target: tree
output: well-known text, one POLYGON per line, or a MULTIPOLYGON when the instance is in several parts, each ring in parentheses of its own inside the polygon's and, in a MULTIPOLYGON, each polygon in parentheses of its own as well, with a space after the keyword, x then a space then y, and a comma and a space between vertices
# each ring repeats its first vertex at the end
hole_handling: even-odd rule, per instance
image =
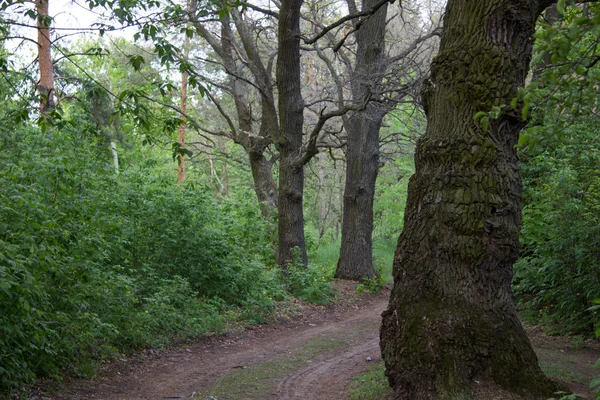
POLYGON ((49 4, 48 0, 36 0, 35 4, 37 13, 37 22, 38 38, 37 42, 38 50, 38 60, 40 73, 39 82, 37 88, 41 98, 40 103, 40 110, 42 114, 46 114, 55 106, 54 97, 54 82, 53 61, 51 55, 51 48, 52 44, 50 31, 51 19, 49 15, 49 4))
MULTIPOLYGON (((178 167, 177 172, 177 182, 183 184, 185 180, 185 154, 186 132, 186 126, 187 122, 185 116, 187 112, 188 88, 189 72, 184 68, 181 73, 181 96, 180 100, 181 120, 178 130, 178 135, 179 151, 177 155, 178 167)), ((183 57, 185 61, 189 58, 190 44, 190 36, 187 34, 190 28, 190 24, 188 20, 186 27, 183 48, 183 57)), ((187 11, 189 15, 196 11, 197 5, 195 0, 187 0, 187 11)))
POLYGON ((225 16, 219 20, 220 38, 208 28, 208 24, 195 20, 195 27, 199 34, 209 45, 216 55, 214 62, 220 63, 227 76, 226 81, 215 84, 232 98, 235 111, 230 113, 219 99, 209 93, 207 97, 214 103, 219 113, 227 123, 227 129, 219 131, 204 129, 205 132, 213 135, 226 137, 243 147, 248 156, 254 182, 254 188, 264 216, 268 218, 272 217, 277 208, 277 186, 271 171, 276 158, 269 158, 267 151, 279 129, 277 117, 277 112, 273 90, 271 62, 261 53, 259 40, 268 41, 264 38, 265 32, 253 32, 251 28, 252 23, 237 10, 231 10, 231 16, 225 16), (259 113, 253 108, 251 102, 255 91, 260 102, 259 113), (260 120, 259 127, 254 126, 254 120, 260 120), (245 74, 246 67, 250 74, 245 74))
MULTIPOLYGON (((342 237, 340 255, 336 271, 336 277, 350 279, 371 278, 375 276, 372 259, 373 204, 377 174, 379 167, 379 132, 387 107, 372 102, 366 106, 364 110, 356 112, 346 119, 344 126, 348 136, 347 143, 347 162, 342 223, 342 237)), ((385 52, 384 48, 386 25, 387 3, 365 21, 357 33, 357 41, 356 60, 351 87, 352 97, 355 102, 364 102, 371 96, 379 97, 384 69, 385 52)), ((375 0, 363 0, 363 10, 373 7, 379 1, 375 0)), ((357 9, 354 0, 349 0, 350 9, 357 9)))
POLYGON ((442 399, 471 394, 473 379, 493 382, 509 390, 539 395, 551 393, 555 386, 540 370, 536 356, 516 314, 511 291, 512 266, 519 253, 518 233, 521 225, 521 183, 515 147, 524 122, 518 105, 507 107, 523 85, 528 71, 536 20, 550 1, 540 0, 488 0, 484 1, 450 0, 447 6, 439 53, 433 61, 430 79, 424 83, 422 98, 428 121, 426 133, 418 142, 415 155, 415 173, 410 180, 403 233, 399 237, 394 259, 394 286, 381 328, 381 348, 388 378, 396 399, 442 399), (487 117, 494 106, 503 110, 495 119, 487 117))
POLYGON ((300 10, 303 0, 283 0, 280 7, 278 33, 278 54, 276 68, 276 77, 279 96, 279 103, 280 131, 277 136, 276 145, 280 153, 279 170, 279 190, 278 195, 279 217, 279 245, 278 262, 281 267, 295 259, 293 252, 295 248, 299 249, 302 264, 306 264, 307 260, 304 232, 304 219, 302 206, 304 183, 304 163, 297 162, 297 158, 302 146, 304 117, 303 116, 304 103, 301 92, 300 67, 300 10))
MULTIPOLYGON (((416 66, 426 59, 430 52, 426 42, 438 33, 435 25, 427 29, 416 12, 407 11, 405 2, 401 10, 402 20, 392 7, 388 13, 388 4, 380 1, 365 0, 359 5, 353 0, 346 0, 350 14, 343 18, 350 21, 344 30, 336 35, 331 32, 325 34, 326 46, 317 46, 317 54, 330 71, 336 86, 333 90, 337 95, 337 99, 332 99, 341 109, 349 92, 351 98, 350 102, 361 109, 342 116, 347 148, 346 155, 347 163, 343 207, 341 250, 335 277, 349 279, 373 278, 375 274, 372 257, 373 207, 378 171, 382 164, 380 157, 380 130, 385 116, 400 102, 414 101, 414 90, 425 75, 416 66), (411 29, 411 22, 415 22, 416 29, 411 29), (338 72, 337 64, 341 64, 341 72, 338 72), (335 64, 334 58, 342 61, 335 64)), ((318 7, 314 7, 312 23, 319 27, 316 37, 325 29, 319 21, 322 10, 318 7)))

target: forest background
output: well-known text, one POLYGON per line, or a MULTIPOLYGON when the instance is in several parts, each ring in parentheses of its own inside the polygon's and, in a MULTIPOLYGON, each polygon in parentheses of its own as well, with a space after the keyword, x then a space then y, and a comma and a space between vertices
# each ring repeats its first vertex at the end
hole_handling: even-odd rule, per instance
MULTIPOLYGON (((362 242, 362 267, 350 278, 363 280, 360 290, 375 290, 390 279, 395 240, 402 229, 408 179, 413 171, 412 150, 425 125, 419 90, 436 50, 443 4, 422 1, 345 3, 305 2, 301 10, 302 58, 283 70, 277 68, 279 3, 256 4, 95 1, 80 6, 107 15, 87 34, 68 26, 58 26, 44 15, 44 3, 3 1, 1 14, 0 91, 2 98, 0 132, 0 389, 7 394, 18 392, 39 377, 60 378, 66 374, 92 376, 99 361, 144 348, 222 330, 227 324, 262 323, 277 309, 291 307, 295 298, 323 305, 336 299, 328 284, 344 267, 344 223, 348 224, 350 201, 370 207, 373 222, 354 220, 367 236, 345 239, 350 250, 362 242), (300 75, 301 99, 290 105, 303 116, 294 140, 282 141, 290 132, 284 122, 282 101, 299 93, 283 96, 282 74, 296 66, 300 75), (282 198, 301 212, 290 237, 281 219, 282 198), (43 54, 38 51, 48 38, 51 70, 44 71, 43 54), (129 39, 110 33, 126 25, 135 29, 129 39), (350 141, 375 137, 376 148, 350 141), (370 172, 355 181, 346 171, 370 172), (368 127, 350 135, 361 122, 368 127), (42 84, 51 72, 52 86, 42 84), (379 48, 375 56, 362 50, 379 48), (27 36, 27 28, 42 35, 27 36)), ((544 324, 552 333, 593 336, 597 319, 594 301, 600 294, 600 172, 597 125, 599 12, 596 4, 569 6, 560 1, 540 22, 528 86, 519 94, 528 124, 518 144, 524 183, 524 204, 521 257, 515 267, 513 288, 523 319, 544 324)), ((484 125, 503 109, 476 116, 484 125)))

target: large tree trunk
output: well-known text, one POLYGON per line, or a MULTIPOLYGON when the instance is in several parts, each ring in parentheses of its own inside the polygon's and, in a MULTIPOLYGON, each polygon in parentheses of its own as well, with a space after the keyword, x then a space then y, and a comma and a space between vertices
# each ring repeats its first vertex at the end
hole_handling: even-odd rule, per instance
MULTIPOLYGON (((351 279, 373 278, 375 274, 372 261, 373 204, 375 192, 375 186, 379 165, 379 133, 385 112, 381 105, 372 103, 362 111, 356 112, 343 124, 348 135, 347 144, 347 163, 342 226, 342 236, 340 256, 336 271, 336 278, 351 279)), ((355 103, 364 102, 369 95, 377 96, 380 92, 385 54, 384 45, 387 5, 381 8, 363 24, 357 34, 357 46, 356 64, 352 79, 352 95, 355 103)), ((364 0, 362 10, 370 9, 378 1, 374 0, 364 0)))
POLYGON ((539 0, 450 0, 447 7, 440 50, 432 65, 432 74, 423 91, 423 99, 428 120, 427 132, 418 142, 415 157, 416 173, 410 180, 403 232, 399 238, 394 260, 394 286, 388 308, 383 314, 381 345, 388 378, 396 399, 444 399, 472 392, 474 379, 493 382, 511 391, 540 395, 550 393, 556 387, 541 372, 534 352, 516 314, 511 291, 512 266, 518 255, 518 235, 521 224, 521 183, 515 148, 523 124, 519 110, 507 110, 497 120, 490 120, 487 129, 473 118, 478 111, 489 111, 492 106, 510 104, 524 82, 530 60, 536 19, 542 8, 539 0))
POLYGON ((282 0, 280 9, 278 35, 278 55, 276 67, 276 76, 279 98, 280 131, 277 138, 276 145, 280 153, 279 168, 279 183, 278 204, 279 208, 278 225, 279 248, 278 261, 279 265, 284 268, 289 262, 294 260, 294 248, 298 249, 301 263, 306 266, 307 260, 304 232, 303 199, 304 172, 303 165, 295 161, 300 154, 302 144, 303 114, 304 103, 301 94, 300 65, 300 32, 299 25, 302 0, 282 0))
POLYGON ((37 11, 38 49, 38 58, 40 73, 40 77, 37 89, 41 97, 40 104, 40 110, 42 114, 46 114, 55 106, 54 95, 54 81, 53 64, 51 56, 51 39, 50 26, 51 20, 49 14, 49 4, 48 0, 36 0, 35 4, 37 11))

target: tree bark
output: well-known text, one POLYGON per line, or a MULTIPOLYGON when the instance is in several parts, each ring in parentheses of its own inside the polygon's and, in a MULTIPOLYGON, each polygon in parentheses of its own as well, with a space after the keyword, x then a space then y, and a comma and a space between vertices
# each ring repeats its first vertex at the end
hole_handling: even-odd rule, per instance
MULTIPOLYGON (((180 108, 182 115, 180 124, 178 128, 178 141, 181 149, 185 149, 186 137, 186 119, 185 115, 187 110, 188 72, 184 70, 181 75, 181 89, 180 108)), ((185 180, 185 156, 181 151, 177 155, 178 164, 177 183, 179 184, 183 184, 185 180)), ((189 38, 186 34, 184 45, 184 57, 187 57, 189 53, 189 38)))
MULTIPOLYGON (((379 167, 379 134, 383 118, 386 112, 380 104, 370 103, 364 110, 356 112, 345 121, 344 127, 348 135, 347 144, 347 164, 343 208, 341 249, 335 277, 356 280, 375 277, 372 258, 373 205, 377 175, 379 167)), ((376 98, 380 94, 385 57, 384 44, 386 24, 387 3, 366 21, 357 33, 357 45, 356 62, 351 82, 353 101, 359 104, 366 101, 367 97, 372 95, 376 98)), ((368 10, 379 1, 373 0, 364 0, 362 10, 368 10)))
POLYGON ((49 0, 36 0, 38 40, 38 60, 40 71, 40 78, 37 89, 41 97, 40 104, 40 110, 43 115, 47 114, 51 109, 55 107, 54 92, 54 81, 53 64, 51 54, 51 34, 50 30, 51 20, 49 14, 49 0))
POLYGON ((264 151, 251 151, 248 153, 254 184, 254 189, 261 206, 261 211, 264 217, 268 219, 271 219, 277 210, 277 185, 273 177, 272 170, 273 162, 264 156, 264 151))
POLYGON ((277 186, 272 171, 273 161, 265 157, 265 151, 273 142, 279 130, 270 73, 265 67, 258 51, 252 40, 253 36, 239 11, 232 10, 232 18, 226 16, 221 20, 221 36, 220 40, 201 24, 196 23, 196 28, 221 59, 228 75, 228 86, 235 105, 237 120, 237 129, 232 129, 231 138, 234 142, 242 146, 247 153, 252 172, 255 192, 260 204, 262 214, 267 219, 273 218, 277 209, 277 186), (231 25, 232 19, 238 32, 241 43, 239 47, 246 53, 244 57, 252 74, 254 81, 259 93, 261 108, 259 133, 254 135, 253 114, 247 96, 249 89, 248 84, 238 77, 242 74, 242 69, 237 60, 241 55, 237 54, 234 48, 236 41, 231 25))
POLYGON ((110 145, 111 153, 113 158, 113 162, 114 170, 116 175, 119 175, 119 159, 116 144, 117 143, 113 140, 110 141, 110 145))
POLYGON ((521 224, 521 180, 514 146, 524 124, 519 111, 506 108, 504 113, 485 127, 474 119, 475 113, 510 103, 524 82, 530 60, 536 19, 543 8, 539 0, 450 0, 447 6, 440 50, 433 62, 430 80, 424 84, 423 97, 428 123, 425 135, 418 141, 415 157, 416 173, 410 180, 404 227, 394 257, 394 284, 388 308, 382 315, 381 348, 388 378, 396 399, 445 399, 460 395, 470 395, 474 379, 492 381, 510 391, 542 395, 551 393, 556 387, 540 370, 536 356, 516 314, 511 291, 512 266, 519 253, 518 235, 521 224))
POLYGON ((303 130, 303 112, 304 104, 301 92, 300 67, 300 10, 303 0, 282 0, 280 9, 278 33, 278 55, 276 67, 276 78, 279 97, 278 102, 279 109, 280 131, 277 137, 276 144, 280 154, 279 167, 279 187, 278 198, 279 214, 278 219, 279 241, 278 264, 284 269, 289 262, 295 261, 294 248, 298 249, 300 261, 303 265, 307 265, 307 258, 304 233, 303 194, 304 177, 303 164, 294 161, 301 153, 303 130))

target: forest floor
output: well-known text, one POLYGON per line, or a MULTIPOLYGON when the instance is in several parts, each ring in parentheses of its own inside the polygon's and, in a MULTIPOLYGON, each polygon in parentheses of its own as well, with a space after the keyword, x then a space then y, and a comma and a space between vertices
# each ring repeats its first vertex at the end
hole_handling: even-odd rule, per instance
MULTIPOLYGON (((372 399, 390 399, 389 389, 381 388, 383 379, 379 375, 380 394, 374 397, 374 389, 361 392, 360 386, 369 387, 364 378, 380 372, 382 367, 378 344, 380 315, 387 305, 389 290, 383 290, 377 294, 358 294, 351 284, 335 282, 339 300, 334 305, 320 306, 296 304, 302 315, 292 319, 281 316, 272 323, 233 330, 227 333, 201 338, 194 342, 164 350, 150 350, 106 364, 99 377, 91 380, 76 379, 66 382, 61 390, 48 392, 35 398, 46 400, 97 399, 193 399, 197 400, 270 399, 340 400, 349 398, 372 399)), ((589 382, 596 374, 593 365, 600 356, 600 346, 595 342, 547 336, 539 328, 529 327, 528 332, 540 359, 540 364, 547 374, 566 385, 574 392, 589 395, 586 390, 589 382)), ((520 399, 492 387, 482 386, 477 392, 477 399, 520 399)))

